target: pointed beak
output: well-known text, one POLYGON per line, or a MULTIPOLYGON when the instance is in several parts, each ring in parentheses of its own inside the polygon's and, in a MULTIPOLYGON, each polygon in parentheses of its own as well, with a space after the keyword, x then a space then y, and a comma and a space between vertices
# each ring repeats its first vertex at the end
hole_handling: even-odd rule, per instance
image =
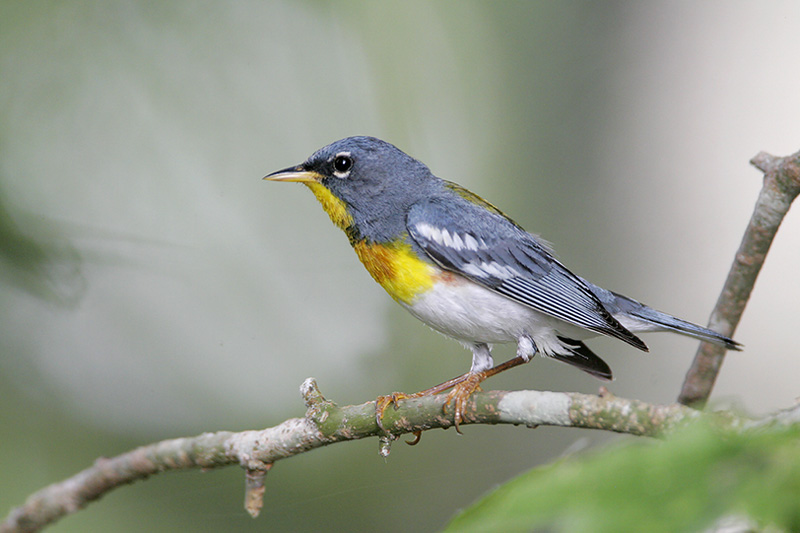
POLYGON ((264 180, 289 182, 314 183, 318 182, 323 177, 316 172, 305 170, 301 165, 299 165, 274 172, 264 177, 264 180))

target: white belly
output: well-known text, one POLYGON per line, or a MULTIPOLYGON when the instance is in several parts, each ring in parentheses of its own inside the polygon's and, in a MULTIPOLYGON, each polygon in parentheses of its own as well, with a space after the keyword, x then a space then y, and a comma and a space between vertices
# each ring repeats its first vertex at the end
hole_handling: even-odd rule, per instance
POLYGON ((434 329, 466 344, 483 343, 489 344, 518 342, 521 337, 529 337, 544 355, 554 352, 563 353, 563 345, 556 337, 561 336, 573 339, 583 339, 597 334, 546 315, 458 276, 453 276, 452 280, 438 284, 428 291, 417 297, 413 303, 405 306, 411 313, 434 329))

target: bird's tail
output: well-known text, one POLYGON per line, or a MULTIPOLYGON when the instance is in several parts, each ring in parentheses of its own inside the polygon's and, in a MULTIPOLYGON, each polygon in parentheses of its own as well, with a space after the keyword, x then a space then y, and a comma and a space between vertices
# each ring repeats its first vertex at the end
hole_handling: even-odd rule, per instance
MULTIPOLYGON (((743 346, 739 343, 724 335, 698 325, 656 310, 627 297, 612 292, 617 306, 623 314, 645 323, 642 331, 646 330, 650 327, 652 331, 670 331, 700 340, 723 346, 730 350, 741 351, 743 346)), ((633 332, 639 328, 632 328, 633 332)))
POLYGON ((583 342, 563 337, 557 337, 569 351, 568 353, 555 353, 549 354, 549 357, 572 365, 598 378, 609 381, 613 380, 612 372, 608 364, 588 348, 583 342))

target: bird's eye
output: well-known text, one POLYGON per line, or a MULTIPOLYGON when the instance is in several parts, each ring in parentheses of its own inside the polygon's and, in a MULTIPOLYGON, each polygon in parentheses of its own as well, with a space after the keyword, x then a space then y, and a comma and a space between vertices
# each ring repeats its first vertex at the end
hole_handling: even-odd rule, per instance
POLYGON ((346 177, 353 165, 353 160, 349 153, 343 153, 337 155, 334 159, 333 164, 334 172, 337 177, 346 177))

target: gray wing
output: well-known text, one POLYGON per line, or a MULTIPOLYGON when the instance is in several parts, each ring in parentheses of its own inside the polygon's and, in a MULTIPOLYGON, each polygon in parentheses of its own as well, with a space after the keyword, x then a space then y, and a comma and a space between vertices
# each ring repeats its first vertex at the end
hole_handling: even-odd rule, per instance
POLYGON ((417 203, 409 211, 406 222, 410 236, 428 256, 442 268, 459 274, 515 301, 551 316, 595 332, 612 336, 647 352, 646 345, 611 316, 599 299, 581 279, 570 272, 543 247, 534 236, 524 231, 492 206, 471 201, 471 193, 464 190, 458 196, 432 197, 417 203))

